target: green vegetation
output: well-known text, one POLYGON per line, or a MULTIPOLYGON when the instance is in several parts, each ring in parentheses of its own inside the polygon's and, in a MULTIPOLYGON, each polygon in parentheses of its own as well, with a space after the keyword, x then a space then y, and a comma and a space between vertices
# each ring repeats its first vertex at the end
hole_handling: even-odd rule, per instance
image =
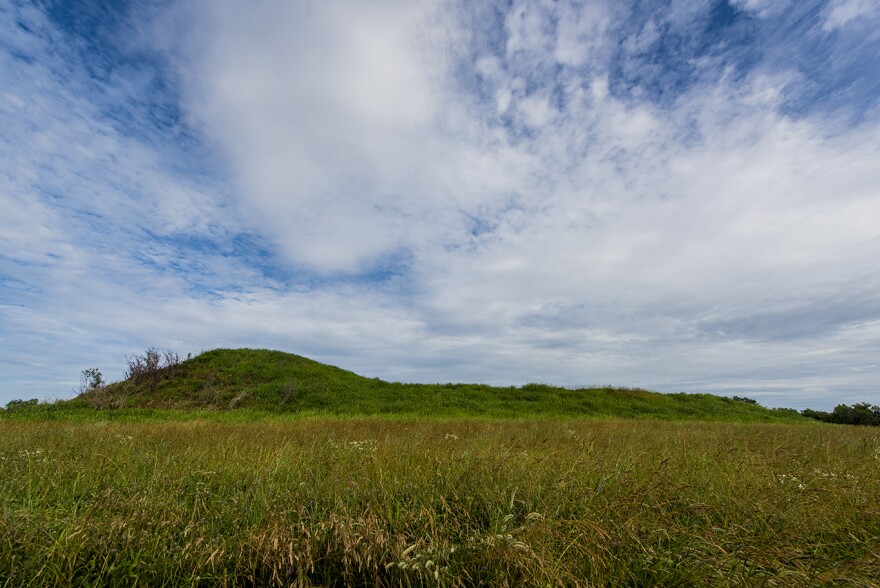
POLYGON ((166 354, 166 362, 155 349, 129 360, 128 379, 106 386, 90 386, 77 400, 59 403, 33 412, 38 416, 69 416, 86 407, 106 409, 196 409, 227 410, 231 408, 312 415, 359 416, 382 416, 527 418, 596 417, 707 420, 750 422, 809 422, 790 411, 769 410, 756 404, 705 394, 662 394, 639 389, 611 388, 568 389, 540 384, 530 384, 520 387, 497 387, 475 384, 402 384, 367 378, 299 356, 277 351, 242 349, 232 350, 216 349, 181 362, 174 354, 166 354))
POLYGON ((837 405, 832 412, 828 412, 806 409, 800 413, 804 416, 828 423, 845 424, 868 426, 880 426, 880 406, 872 405, 868 403, 858 403, 851 406, 843 404, 837 405))
POLYGON ((845 426, 601 420, 425 420, 296 418, 282 415, 258 422, 141 422, 0 420, 0 578, 5 586, 131 585, 280 585, 715 586, 870 586, 880 577, 880 445, 875 429, 845 426))
POLYGON ((880 575, 880 438, 868 428, 826 426, 790 410, 768 410, 753 400, 604 387, 574 390, 537 384, 503 388, 471 384, 420 385, 383 382, 279 351, 217 349, 186 360, 152 350, 130 359, 125 381, 106 385, 98 369, 83 370, 81 396, 60 402, 12 401, 0 415, 0 582, 3 586, 88 585, 428 586, 869 585, 880 575))

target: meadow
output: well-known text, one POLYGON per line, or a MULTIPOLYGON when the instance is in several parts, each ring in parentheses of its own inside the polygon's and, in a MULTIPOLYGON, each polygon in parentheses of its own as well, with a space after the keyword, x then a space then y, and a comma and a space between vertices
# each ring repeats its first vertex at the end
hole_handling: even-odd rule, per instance
POLYGON ((877 586, 880 567, 880 430, 820 424, 750 423, 610 419, 350 418, 226 412, 165 418, 161 413, 119 412, 64 418, 0 418, 0 586, 136 585, 369 586, 877 586))

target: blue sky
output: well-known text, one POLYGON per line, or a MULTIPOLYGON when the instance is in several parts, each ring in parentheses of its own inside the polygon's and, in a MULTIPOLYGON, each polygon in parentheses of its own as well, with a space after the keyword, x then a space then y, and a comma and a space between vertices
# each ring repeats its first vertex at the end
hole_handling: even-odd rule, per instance
POLYGON ((587 2, 198 1, 32 2, 0 0, 0 399, 70 397, 83 368, 99 367, 109 379, 121 378, 125 357, 153 345, 186 354, 216 347, 268 347, 298 353, 373 377, 418 382, 473 381, 497 384, 617 385, 754 397, 768 406, 830 408, 841 402, 880 402, 880 5, 873 0, 790 1, 786 0, 587 2))

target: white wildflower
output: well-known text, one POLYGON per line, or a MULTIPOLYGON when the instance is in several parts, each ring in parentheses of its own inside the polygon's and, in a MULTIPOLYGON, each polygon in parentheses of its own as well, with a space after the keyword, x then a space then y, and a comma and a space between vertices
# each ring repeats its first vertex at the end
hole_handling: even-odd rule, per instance
POLYGON ((375 451, 377 447, 378 443, 375 439, 368 439, 364 440, 349 441, 348 448, 359 451, 375 451))

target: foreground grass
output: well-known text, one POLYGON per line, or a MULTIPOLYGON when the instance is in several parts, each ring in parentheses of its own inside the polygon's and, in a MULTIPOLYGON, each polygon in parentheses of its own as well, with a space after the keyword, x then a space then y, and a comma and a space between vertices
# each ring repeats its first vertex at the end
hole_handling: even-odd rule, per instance
POLYGON ((880 575, 880 439, 874 428, 644 421, 411 421, 313 418, 273 422, 212 422, 0 421, 0 583, 7 586, 80 585, 609 585, 872 586, 880 575))

